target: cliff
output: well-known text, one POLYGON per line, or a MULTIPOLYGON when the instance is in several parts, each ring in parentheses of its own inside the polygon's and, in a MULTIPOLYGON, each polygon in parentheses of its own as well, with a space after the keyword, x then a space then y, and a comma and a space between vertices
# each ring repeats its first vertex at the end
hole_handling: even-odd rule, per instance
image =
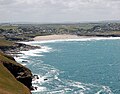
POLYGON ((20 54, 20 51, 27 51, 31 49, 37 49, 41 48, 37 46, 32 46, 20 43, 18 43, 14 42, 1 39, 0 40, 0 50, 5 53, 8 54, 12 55, 10 54, 14 55, 13 56, 17 54, 20 54))
POLYGON ((31 94, 30 91, 31 85, 32 87, 31 81, 32 83, 32 75, 31 71, 27 68, 16 62, 13 57, 7 55, 2 53, 1 51, 0 54, 0 93, 3 94, 31 94))

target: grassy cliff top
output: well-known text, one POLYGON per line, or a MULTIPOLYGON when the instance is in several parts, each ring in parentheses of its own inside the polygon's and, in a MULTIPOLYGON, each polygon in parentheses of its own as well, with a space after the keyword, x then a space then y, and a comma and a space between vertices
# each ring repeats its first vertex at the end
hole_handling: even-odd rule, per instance
POLYGON ((14 63, 16 63, 12 57, 10 56, 8 56, 4 54, 1 52, 0 53, 0 94, 30 94, 30 92, 28 88, 18 81, 16 79, 11 73, 3 64, 3 62, 8 63, 16 64, 14 63))
POLYGON ((0 46, 13 46, 14 44, 14 42, 9 41, 2 39, 0 39, 0 46))

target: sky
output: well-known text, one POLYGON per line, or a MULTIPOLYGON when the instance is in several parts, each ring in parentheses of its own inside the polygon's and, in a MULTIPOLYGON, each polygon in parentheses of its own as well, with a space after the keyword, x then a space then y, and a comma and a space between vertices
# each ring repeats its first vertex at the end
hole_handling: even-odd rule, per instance
POLYGON ((52 23, 71 22, 78 22, 91 21, 95 21, 114 20, 120 20, 120 0, 0 0, 0 22, 31 22, 48 23, 52 23))

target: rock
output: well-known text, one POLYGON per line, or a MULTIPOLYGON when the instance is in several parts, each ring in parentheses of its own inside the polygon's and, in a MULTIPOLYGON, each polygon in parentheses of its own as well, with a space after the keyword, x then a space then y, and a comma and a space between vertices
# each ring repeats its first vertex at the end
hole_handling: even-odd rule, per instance
POLYGON ((28 61, 22 61, 22 63, 28 63, 28 61))
POLYGON ((38 75, 34 75, 33 78, 35 79, 39 79, 38 75))
POLYGON ((32 85, 32 75, 31 71, 27 68, 17 63, 16 64, 10 63, 5 63, 4 61, 3 65, 13 74, 15 78, 26 86, 30 89, 31 89, 32 85))
POLYGON ((31 71, 27 68, 16 62, 14 58, 5 54, 1 52, 0 53, 0 86, 3 86, 1 87, 0 88, 0 94, 8 94, 8 93, 11 94, 31 94, 30 91, 30 90, 32 86, 32 75, 31 71), (7 91, 7 93, 5 93, 1 92, 3 91, 7 91), (20 92, 21 91, 23 92, 20 92))
MULTIPOLYGON (((10 46, 0 46, 0 50, 7 54, 12 55, 10 54, 21 54, 18 52, 22 51, 26 51, 36 49, 40 49, 42 47, 37 46, 33 46, 20 43, 14 43, 14 45, 10 46)), ((14 56, 15 55, 13 55, 13 56, 14 56)))
POLYGON ((45 78, 44 81, 48 80, 49 79, 45 78))
POLYGON ((38 87, 34 87, 34 90, 37 90, 38 87))
MULTIPOLYGON (((33 77, 31 71, 27 68, 16 62, 14 58, 11 56, 4 54, 0 53, 8 59, 10 59, 11 62, 6 61, 8 62, 3 62, 3 65, 12 73, 15 78, 26 86, 30 89, 31 89, 32 85, 32 79, 33 77)), ((20 52, 21 51, 26 51, 32 49, 40 49, 40 47, 38 46, 32 46, 20 43, 15 43, 11 46, 0 46, 0 51, 5 53, 10 54, 10 55, 15 53, 16 54, 20 52)), ((26 62, 28 61, 24 61, 22 62, 26 62)), ((39 77, 36 78, 39 79, 39 77)))
POLYGON ((32 85, 31 90, 31 91, 35 89, 34 88, 32 85))

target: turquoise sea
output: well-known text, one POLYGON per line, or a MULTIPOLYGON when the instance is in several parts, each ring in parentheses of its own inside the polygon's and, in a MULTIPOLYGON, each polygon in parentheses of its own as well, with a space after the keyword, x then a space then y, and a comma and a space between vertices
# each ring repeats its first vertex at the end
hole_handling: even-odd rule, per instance
POLYGON ((39 76, 39 79, 35 79, 33 82, 33 86, 37 86, 37 90, 33 91, 32 94, 120 94, 120 40, 118 39, 90 39, 86 39, 84 40, 79 40, 59 41, 52 41, 38 42, 40 41, 34 42, 30 42, 27 44, 35 45, 39 45, 43 48, 29 51, 22 51, 23 55, 21 55, 21 57, 15 59, 20 62, 24 65, 31 69, 33 73, 39 76), (23 60, 28 62, 26 62, 22 63, 23 60))

